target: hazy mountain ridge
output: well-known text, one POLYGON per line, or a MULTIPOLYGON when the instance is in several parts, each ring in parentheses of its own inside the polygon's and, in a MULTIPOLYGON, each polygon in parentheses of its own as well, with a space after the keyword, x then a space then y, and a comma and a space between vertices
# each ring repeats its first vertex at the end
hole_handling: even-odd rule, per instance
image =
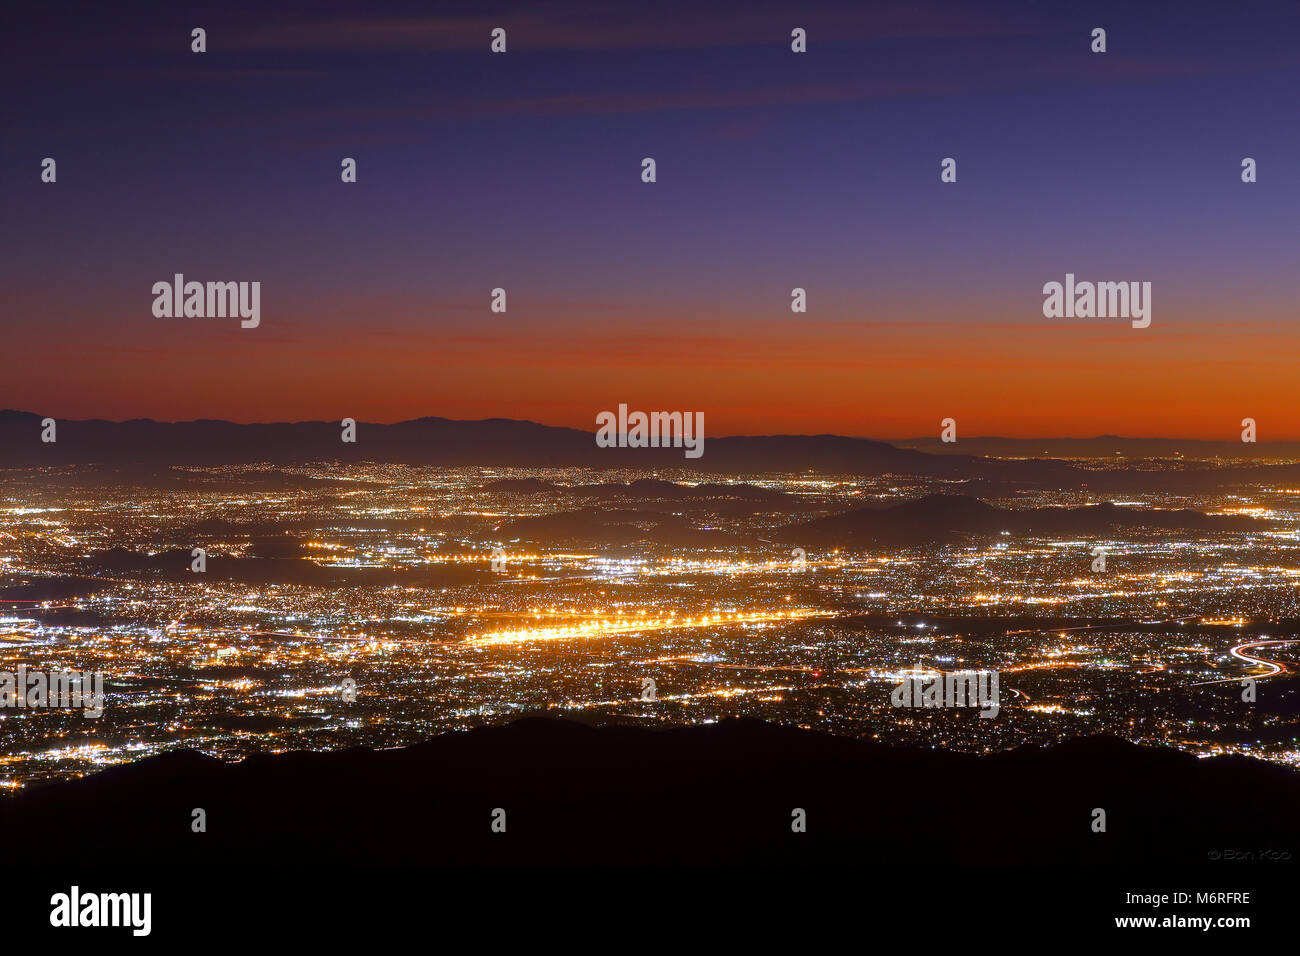
POLYGON ((165 423, 144 419, 116 422, 100 420, 59 420, 56 443, 41 442, 41 417, 31 412, 0 411, 0 468, 99 463, 122 466, 206 466, 230 464, 325 462, 375 462, 454 467, 476 466, 533 468, 656 469, 744 475, 799 472, 864 476, 903 475, 962 481, 996 482, 1007 488, 1085 488, 1098 491, 1210 489, 1237 483, 1265 481, 1300 481, 1300 463, 1191 470, 1087 469, 1056 459, 1003 460, 956 452, 933 454, 874 440, 830 435, 706 437, 703 458, 691 459, 675 448, 599 448, 593 432, 505 419, 466 421, 429 417, 391 424, 357 423, 357 442, 344 444, 340 424, 329 422, 242 424, 213 420, 165 423))

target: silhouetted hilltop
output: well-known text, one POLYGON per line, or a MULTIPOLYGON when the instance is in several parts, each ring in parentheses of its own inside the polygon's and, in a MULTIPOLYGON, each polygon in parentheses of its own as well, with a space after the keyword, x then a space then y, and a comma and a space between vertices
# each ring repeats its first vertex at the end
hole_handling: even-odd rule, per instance
POLYGON ((965 495, 931 495, 888 507, 863 508, 787 527, 778 533, 779 540, 828 547, 850 547, 876 544, 903 545, 941 543, 964 536, 1001 534, 1054 536, 1065 535, 1096 536, 1121 529, 1152 528, 1170 530, 1235 531, 1268 529, 1270 522, 1239 516, 1214 516, 1188 509, 1159 509, 1124 507, 1111 503, 1075 508, 1002 509, 965 495))
POLYGON ((403 749, 255 755, 233 765, 183 750, 20 794, 0 803, 7 852, 19 859, 83 852, 88 840, 105 859, 218 867, 255 860, 292 861, 294 867, 371 863, 429 865, 842 863, 853 859, 931 867, 1006 865, 1119 865, 1156 858, 1167 864, 1205 861, 1207 851, 1227 847, 1297 848, 1300 775, 1283 767, 1243 758, 1200 758, 1172 749, 1144 748, 1104 736, 986 756, 900 748, 747 720, 660 730, 620 726, 596 728, 564 720, 526 719, 509 725, 452 733, 403 749), (207 833, 191 832, 192 809, 206 811, 207 833), (790 830, 795 807, 807 812, 807 833, 790 830), (1094 808, 1106 810, 1106 833, 1091 830, 1094 808), (506 833, 490 830, 495 807, 506 812, 506 833))

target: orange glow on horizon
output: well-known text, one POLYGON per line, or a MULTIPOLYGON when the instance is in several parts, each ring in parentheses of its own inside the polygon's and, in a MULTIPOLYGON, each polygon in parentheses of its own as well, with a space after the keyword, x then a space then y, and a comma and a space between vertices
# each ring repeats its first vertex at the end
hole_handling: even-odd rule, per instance
POLYGON ((491 323, 471 324, 454 337, 378 324, 361 332, 356 324, 312 330, 306 321, 279 320, 255 331, 198 325, 165 341, 118 341, 135 333, 116 325, 63 340, 46 326, 19 331, 12 345, 14 358, 0 405, 66 418, 222 418, 239 422, 353 419, 386 423, 430 415, 461 419, 504 417, 595 431, 595 414, 625 401, 631 408, 700 410, 706 415, 706 436, 832 433, 882 439, 933 438, 943 417, 957 418, 960 436, 1085 437, 1100 435, 1238 440, 1243 416, 1258 421, 1260 442, 1300 439, 1291 362, 1300 347, 1300 329, 1278 322, 1236 323, 1228 335, 1221 324, 1181 323, 1172 315, 1142 331, 1105 323, 811 322, 794 331, 788 323, 628 321, 625 325, 573 320, 514 326, 506 337, 491 323), (60 354, 56 373, 41 355, 60 354))

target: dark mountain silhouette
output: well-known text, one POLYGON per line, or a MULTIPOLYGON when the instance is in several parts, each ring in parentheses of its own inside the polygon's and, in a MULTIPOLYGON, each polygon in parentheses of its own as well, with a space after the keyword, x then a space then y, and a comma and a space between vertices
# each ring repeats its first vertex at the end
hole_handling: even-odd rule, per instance
POLYGON ((103 590, 106 586, 105 582, 88 577, 69 575, 50 577, 18 574, 0 575, 0 599, 13 602, 37 602, 62 600, 88 595, 103 590))
POLYGON ((570 721, 527 719, 509 725, 448 734, 405 749, 254 755, 232 766, 191 751, 177 751, 68 782, 34 788, 0 802, 6 852, 16 859, 67 859, 92 841, 99 859, 220 868, 255 860, 292 861, 295 868, 367 863, 420 865, 558 865, 791 864, 843 865, 845 860, 912 862, 934 877, 958 866, 1121 866, 1158 860, 1167 865, 1205 862, 1207 852, 1235 846, 1300 850, 1300 773, 1242 757, 1207 758, 1100 737, 985 756, 888 746, 747 720, 665 730, 610 726, 597 729, 570 721), (206 810, 207 833, 191 832, 192 809, 206 810), (807 812, 807 833, 790 830, 794 807, 807 812), (506 833, 491 832, 493 808, 506 810, 506 833), (1106 810, 1106 833, 1091 830, 1095 807, 1106 810))
MULTIPOLYGON (((706 454, 700 459, 686 459, 681 449, 625 449, 596 447, 594 432, 502 419, 460 421, 431 417, 392 424, 358 423, 356 443, 343 443, 338 422, 246 424, 207 420, 186 422, 58 420, 56 443, 41 442, 41 415, 9 410, 0 412, 0 467, 98 462, 139 465, 207 465, 233 463, 324 461, 374 461, 451 466, 666 468, 735 473, 780 472, 809 469, 850 474, 917 474, 959 478, 1024 473, 1026 463, 984 462, 964 456, 937 456, 898 448, 883 442, 827 435, 706 438, 706 454)), ((1046 477, 1074 476, 1074 469, 1061 463, 1036 463, 1046 477)))
POLYGON ((1212 516, 1188 509, 1168 510, 1119 506, 1112 503, 1076 508, 1002 509, 965 495, 931 495, 889 507, 859 509, 784 528, 776 534, 780 540, 826 546, 906 545, 943 543, 968 535, 981 536, 999 534, 1054 536, 1069 535, 1096 536, 1122 529, 1153 528, 1169 530, 1235 531, 1264 530, 1272 526, 1271 522, 1236 516, 1212 516))
MULTIPOLYGON (((720 474, 749 474, 805 472, 871 476, 900 475, 960 481, 994 481, 1011 492, 1019 488, 1087 489, 1097 491, 1202 491, 1260 482, 1300 482, 1300 464, 1268 464, 1214 468, 1085 470, 1062 460, 981 458, 965 452, 930 453, 873 440, 830 435, 707 437, 703 458, 687 459, 680 448, 597 448, 594 432, 505 419, 462 421, 429 417, 391 424, 357 423, 357 442, 343 444, 339 422, 240 424, 209 419, 186 422, 58 420, 56 443, 41 442, 41 415, 7 409, 0 412, 0 468, 96 463, 144 476, 149 468, 230 464, 325 462, 386 462, 412 465, 616 469, 638 468, 720 474)), ((275 487, 276 478, 264 475, 249 480, 275 487)), ((168 479, 181 484, 193 482, 192 475, 168 479)))

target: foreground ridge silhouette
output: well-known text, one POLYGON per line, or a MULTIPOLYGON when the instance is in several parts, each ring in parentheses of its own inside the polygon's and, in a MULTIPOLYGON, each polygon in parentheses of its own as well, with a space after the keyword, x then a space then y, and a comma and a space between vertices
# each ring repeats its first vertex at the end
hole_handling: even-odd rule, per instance
POLYGON ((1204 864, 1211 852, 1234 848, 1300 850, 1300 773, 1244 757, 1199 758, 1174 749, 1141 747, 1112 737, 1085 737, 1046 748, 1028 747, 989 756, 893 747, 747 719, 671 729, 585 725, 571 720, 528 717, 508 725, 451 733, 401 749, 257 754, 231 765, 193 751, 174 751, 77 780, 31 788, 0 803, 0 821, 11 853, 81 853, 90 839, 99 853, 119 864, 162 862, 224 869, 274 857, 300 863, 459 866, 843 864, 851 853, 902 868, 1010 866, 1086 867, 1136 863, 1204 864), (1092 832, 1092 811, 1099 806, 1107 813, 1107 833, 1092 832), (792 809, 807 811, 807 833, 791 832, 792 809), (207 833, 191 832, 192 809, 206 811, 207 833), (493 809, 506 811, 506 833, 491 832, 493 809))

